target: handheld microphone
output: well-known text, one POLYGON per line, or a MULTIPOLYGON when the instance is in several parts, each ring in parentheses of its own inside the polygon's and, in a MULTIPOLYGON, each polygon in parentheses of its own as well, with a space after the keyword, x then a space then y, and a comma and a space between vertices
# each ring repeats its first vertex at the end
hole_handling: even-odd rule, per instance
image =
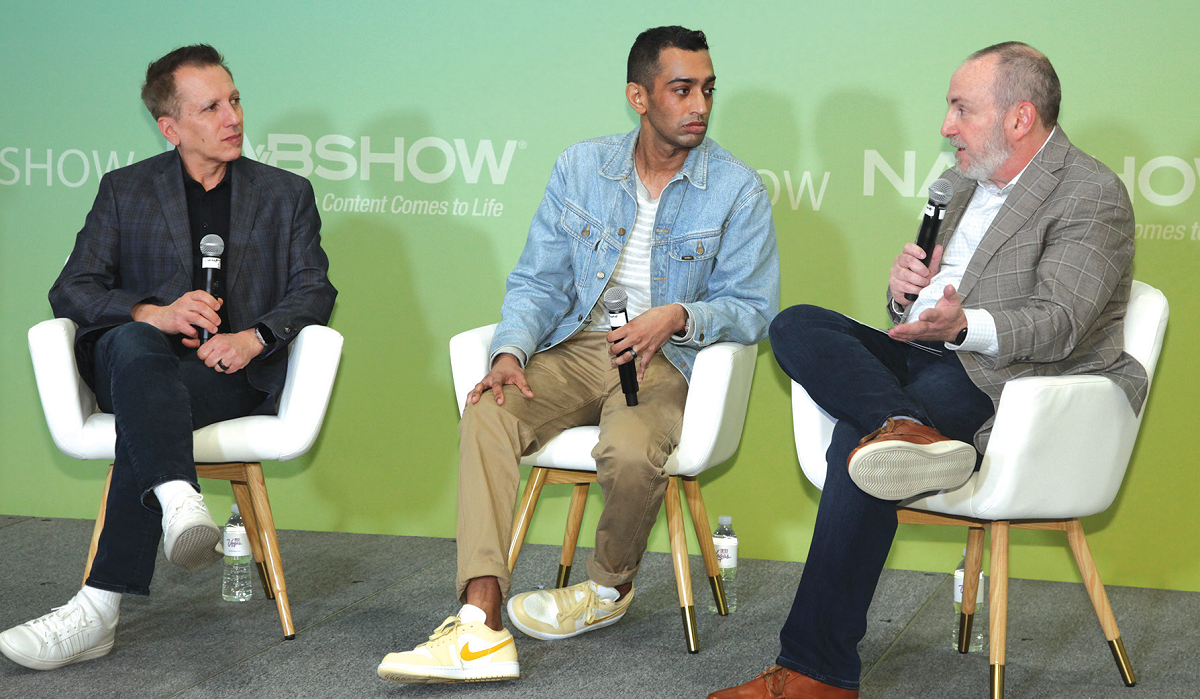
MULTIPOLYGON (((202 238, 199 247, 202 255, 201 266, 204 271, 204 290, 215 298, 220 298, 222 291, 222 271, 221 258, 225 245, 221 237, 215 234, 208 234, 202 238)), ((200 329, 200 339, 202 343, 210 339, 211 333, 205 329, 200 329)))
MULTIPOLYGON (((626 324, 628 320, 626 311, 627 299, 627 292, 621 286, 611 286, 603 293, 603 303, 609 315, 610 328, 616 329, 626 324)), ((638 406, 638 400, 637 394, 638 386, 636 370, 637 356, 632 361, 621 364, 618 368, 622 389, 625 395, 627 406, 638 406)), ((631 348, 627 348, 621 354, 629 353, 631 348)))
MULTIPOLYGON (((925 208, 923 218, 916 243, 925 253, 925 263, 928 267, 936 243, 941 223, 945 215, 946 207, 953 195, 953 186, 951 182, 943 178, 932 183, 929 188, 929 200, 925 208)), ((906 299, 912 301, 917 299, 917 294, 905 293, 906 299)))

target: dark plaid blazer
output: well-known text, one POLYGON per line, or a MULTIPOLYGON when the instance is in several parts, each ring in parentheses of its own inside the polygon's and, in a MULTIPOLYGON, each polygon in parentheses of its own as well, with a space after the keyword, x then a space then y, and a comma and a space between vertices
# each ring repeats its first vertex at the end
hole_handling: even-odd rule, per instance
MULTIPOLYGON (((166 306, 194 288, 192 238, 178 152, 173 150, 108 173, 102 178, 96 199, 66 264, 48 295, 55 316, 73 319, 80 327, 76 337, 76 356, 82 376, 92 382, 92 347, 98 332, 131 321, 132 308, 140 302, 166 306)), ((251 384, 273 396, 267 405, 274 406, 286 377, 287 345, 308 324, 328 324, 337 291, 327 279, 328 259, 320 244, 320 221, 311 184, 302 177, 243 157, 233 162, 230 233, 223 258, 226 324, 220 332, 238 332, 262 323, 270 329, 276 341, 270 351, 259 355, 246 369, 251 384)))
MULTIPOLYGON (((964 307, 987 309, 995 320, 1000 352, 995 359, 971 352, 958 352, 971 379, 998 404, 1005 383, 1018 377, 1099 374, 1112 379, 1126 394, 1133 409, 1138 411, 1147 394, 1147 373, 1138 361, 1124 352, 1124 316, 1129 301, 1134 250, 1134 214, 1125 186, 1109 168, 1072 145, 1060 126, 1026 168, 981 241, 958 288, 964 307)), ((977 186, 953 168, 942 175, 955 184, 955 194, 948 207, 939 242, 948 243, 977 186)), ((990 419, 976 436, 975 443, 983 451, 992 426, 990 419)))

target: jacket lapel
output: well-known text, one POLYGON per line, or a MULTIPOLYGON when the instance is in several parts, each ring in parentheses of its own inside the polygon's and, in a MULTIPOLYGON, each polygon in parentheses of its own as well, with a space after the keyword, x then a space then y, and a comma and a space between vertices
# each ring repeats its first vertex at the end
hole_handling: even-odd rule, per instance
POLYGON ((1027 167, 980 242, 965 271, 958 290, 961 298, 967 298, 986 266, 1005 242, 1020 230, 1049 197, 1059 183, 1057 172, 1064 166, 1066 154, 1070 144, 1061 128, 1056 128, 1048 141, 1027 167))
POLYGON ((191 236, 186 199, 183 184, 181 163, 175 150, 176 157, 164 159, 166 164, 154 179, 155 191, 168 227, 170 238, 176 249, 179 261, 185 270, 192 270, 193 254, 191 250, 191 236))
POLYGON ((245 167, 237 167, 233 175, 231 201, 230 234, 231 241, 227 241, 227 254, 224 259, 226 264, 225 281, 227 292, 235 287, 236 280, 249 245, 260 194, 260 189, 253 177, 251 170, 245 167))

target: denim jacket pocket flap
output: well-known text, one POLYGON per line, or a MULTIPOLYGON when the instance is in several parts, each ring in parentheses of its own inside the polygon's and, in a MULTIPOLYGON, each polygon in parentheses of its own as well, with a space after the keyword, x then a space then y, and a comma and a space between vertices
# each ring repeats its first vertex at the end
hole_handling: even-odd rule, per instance
POLYGON ((560 217, 559 226, 561 230, 576 239, 577 243, 596 250, 603 236, 603 226, 590 218, 577 207, 567 202, 560 217))
POLYGON ((720 231, 709 231, 704 233, 694 234, 684 239, 671 242, 669 246, 670 255, 673 259, 681 261, 697 261, 708 260, 715 256, 719 248, 721 239, 720 231))

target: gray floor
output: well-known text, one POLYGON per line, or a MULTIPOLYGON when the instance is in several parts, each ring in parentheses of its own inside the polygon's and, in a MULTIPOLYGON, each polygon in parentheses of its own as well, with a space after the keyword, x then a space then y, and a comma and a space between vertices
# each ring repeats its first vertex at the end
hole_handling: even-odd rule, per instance
MULTIPOLYGON (((742 559, 740 571, 739 610, 725 619, 704 610, 708 589, 698 555, 692 559, 693 585, 697 593, 701 653, 689 656, 684 646, 674 581, 666 554, 648 554, 637 582, 637 599, 620 625, 564 642, 543 642, 517 635, 523 679, 516 682, 429 686, 396 685, 376 678, 375 667, 384 654, 421 643, 443 618, 457 611, 453 598, 454 542, 448 539, 282 531, 280 537, 298 636, 283 642, 274 604, 260 596, 240 606, 219 600, 220 566, 190 576, 160 560, 152 598, 125 597, 115 648, 107 657, 45 674, 24 669, 0 657, 0 697, 376 697, 704 697, 711 691, 745 681, 770 664, 778 649, 776 638, 803 565, 742 559)), ((1007 697, 1195 697, 1199 695, 1200 594, 1112 587, 1108 591, 1140 682, 1133 689, 1123 687, 1082 585, 1015 580, 1010 585, 1007 697)), ((987 697, 987 654, 958 655, 947 647, 953 618, 948 575, 885 570, 860 650, 864 662, 863 697, 987 697)), ((0 516, 0 594, 0 629, 18 624, 66 601, 78 587, 91 521, 0 516)), ((525 590, 552 582, 558 550, 545 546, 527 546, 517 569, 514 589, 525 590)), ((579 571, 587 551, 580 548, 576 558, 579 571)))

